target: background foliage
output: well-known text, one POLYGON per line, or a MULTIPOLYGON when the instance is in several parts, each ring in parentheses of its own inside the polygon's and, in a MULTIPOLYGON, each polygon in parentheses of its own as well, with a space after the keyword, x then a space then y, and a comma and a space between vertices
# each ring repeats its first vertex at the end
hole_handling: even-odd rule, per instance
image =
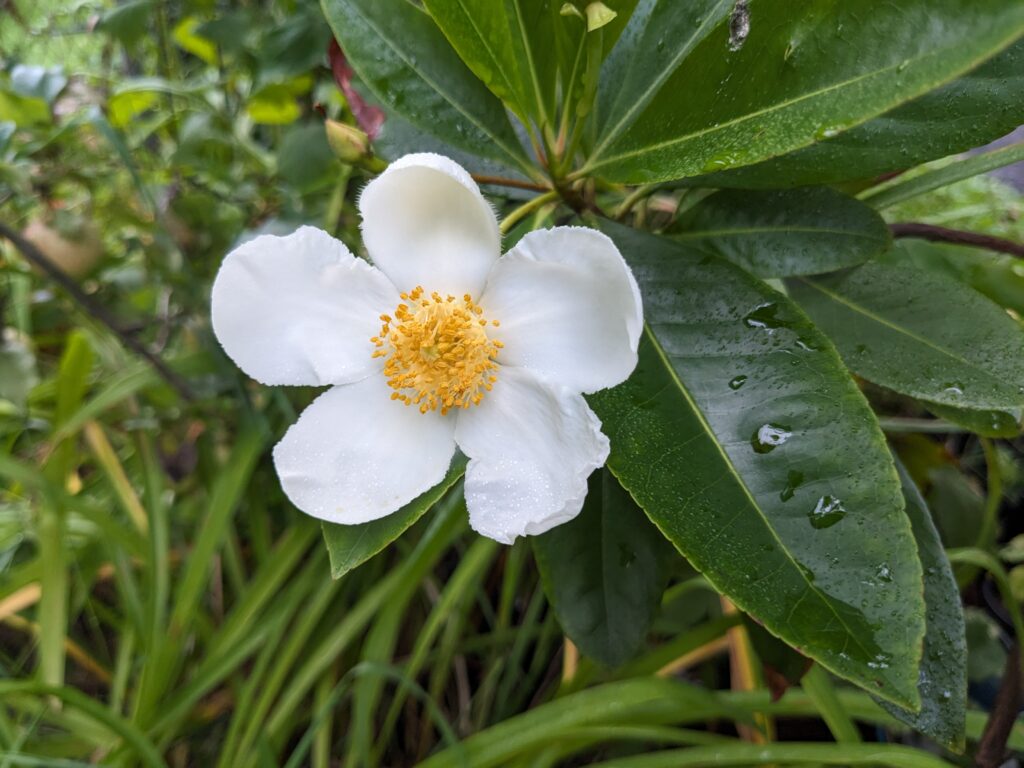
POLYGON ((1024 400, 1024 197, 988 172, 1024 158, 1020 143, 960 157, 1024 123, 1024 9, 1013 1, 806 2, 799 14, 784 0, 610 0, 603 6, 532 0, 250 0, 0 1, 0 615, 0 765, 344 766, 747 765, 998 765, 1006 750, 1021 750, 1019 645, 1024 585, 1020 427, 1024 400), (222 355, 208 327, 209 284, 225 253, 244 238, 314 222, 359 250, 355 195, 386 160, 412 150, 443 151, 468 166, 505 216, 506 246, 530 229, 583 219, 617 241, 644 290, 647 327, 634 377, 590 400, 614 446, 578 520, 508 549, 468 533, 457 460, 445 482, 390 518, 353 529, 320 526, 288 505, 273 474, 268 449, 316 393, 255 387, 222 355))

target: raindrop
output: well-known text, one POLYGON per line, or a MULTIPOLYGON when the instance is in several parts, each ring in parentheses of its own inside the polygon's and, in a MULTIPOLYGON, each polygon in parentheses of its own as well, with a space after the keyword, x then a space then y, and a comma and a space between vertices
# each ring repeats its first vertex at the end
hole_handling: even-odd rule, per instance
POLYGON ((750 32, 750 12, 748 6, 748 0, 736 0, 730 17, 729 26, 729 33, 728 48, 732 51, 737 51, 742 47, 750 32))
POLYGON ((702 172, 709 173, 726 169, 738 164, 740 161, 739 157, 733 153, 722 153, 711 157, 702 168, 702 172))
POLYGON ((795 492, 802 484, 804 480, 804 473, 790 469, 787 476, 787 485, 780 494, 780 498, 783 502, 788 501, 793 498, 795 492))
POLYGON ((947 394, 959 396, 964 394, 963 385, 959 382, 948 382, 943 385, 945 394, 947 394))
POLYGON ((623 543, 619 541, 619 566, 625 568, 633 564, 637 557, 635 551, 628 547, 623 543))
POLYGON ((833 138, 839 135, 844 130, 844 126, 838 125, 830 125, 821 127, 816 133, 815 136, 817 140, 824 140, 833 138))
POLYGON ((731 389, 735 391, 740 389, 746 382, 748 378, 746 375, 738 375, 729 381, 728 385, 731 389))
POLYGON ((754 451, 760 454, 765 454, 770 452, 787 441, 792 435, 788 427, 770 423, 763 425, 756 430, 752 436, 751 443, 754 451))
POLYGON ((890 568, 887 564, 883 564, 878 567, 876 573, 877 577, 880 581, 888 583, 893 581, 890 568))
POLYGON ((791 326, 790 322, 783 320, 778 317, 779 305, 772 303, 766 303, 758 306, 744 317, 743 320, 748 327, 764 329, 771 332, 779 328, 785 328, 791 326))
POLYGON ((827 495, 819 498, 815 507, 808 516, 812 526, 817 529, 824 529, 836 524, 846 515, 846 511, 839 499, 827 495))

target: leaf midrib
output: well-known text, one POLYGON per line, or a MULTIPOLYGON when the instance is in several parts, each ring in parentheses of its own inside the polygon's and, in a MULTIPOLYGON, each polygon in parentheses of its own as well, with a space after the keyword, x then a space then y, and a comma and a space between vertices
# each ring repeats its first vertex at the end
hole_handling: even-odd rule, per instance
MULTIPOLYGON (((676 70, 683 59, 693 51, 692 43, 702 34, 710 21, 715 20, 716 24, 721 22, 718 13, 723 6, 730 4, 734 0, 721 0, 709 13, 708 18, 698 26, 666 67, 662 68, 660 73, 640 95, 609 132, 602 138, 601 142, 594 151, 593 156, 597 158, 605 148, 620 136, 622 132, 632 124, 637 113, 648 105, 666 81, 676 70)), ((618 105, 620 99, 616 99, 612 106, 618 105)))
MULTIPOLYGON (((816 595, 828 608, 853 641, 860 647, 862 652, 870 657, 871 653, 860 643, 856 635, 832 605, 830 600, 808 579, 791 553, 788 547, 779 537, 777 532, 745 483, 688 389, 676 372, 669 357, 654 334, 650 326, 645 324, 644 331, 664 365, 670 377, 697 418, 702 428, 711 440, 731 475, 751 506, 762 520, 773 538, 805 586, 805 593, 810 592, 816 595)), ((730 597, 737 606, 746 611, 742 599, 730 597)), ((717 580, 709 574, 704 575, 713 583, 717 580)), ((824 666, 830 666, 819 659, 824 666)), ((849 673, 840 673, 844 676, 849 673)))
MULTIPOLYGON (((905 70, 908 66, 902 61, 884 68, 866 73, 755 111, 708 127, 685 135, 618 154, 601 158, 598 153, 606 147, 605 141, 594 154, 584 170, 591 172, 599 168, 637 156, 653 152, 693 140, 772 113, 872 78, 881 76, 892 71, 905 70)), ((887 106, 875 114, 885 114, 897 105, 908 102, 937 85, 933 82, 898 98, 895 103, 887 106)), ((973 69, 975 65, 993 55, 990 50, 984 57, 975 58, 939 82, 945 82, 973 69)), ((948 46, 931 51, 911 60, 915 65, 958 48, 958 46, 948 46)), ((870 119, 870 114, 864 120, 870 119)))
MULTIPOLYGON (((935 343, 928 339, 898 325, 877 314, 866 307, 826 288, 816 281, 802 277, 791 278, 818 291, 838 303, 874 322, 897 333, 905 336, 967 367, 993 382, 1001 389, 1006 384, 996 376, 979 365, 935 343)), ((1024 405, 1024 399, 1020 399, 1015 405, 1024 405)), ((984 406, 997 409, 1003 406, 991 405, 984 406)), ((954 406, 965 407, 963 403, 953 403, 954 406)))
MULTIPOLYGON (((365 14, 360 6, 354 2, 345 3, 362 19, 395 54, 407 68, 426 83, 457 111, 482 133, 486 136, 490 137, 497 147, 501 148, 511 160, 529 173, 533 170, 529 163, 525 163, 516 152, 510 149, 500 137, 494 134, 484 125, 480 123, 431 78, 415 66, 404 54, 402 50, 369 16, 365 14)), ((352 65, 358 72, 359 68, 353 60, 352 65)), ((364 82, 370 83, 372 79, 363 77, 364 82)), ((413 5, 418 13, 425 12, 413 5)), ((322 0, 326 3, 330 0, 322 0)))
POLYGON ((757 227, 740 227, 729 229, 690 230, 680 233, 674 233, 668 236, 674 240, 686 240, 735 235, 784 234, 825 234, 849 237, 855 237, 878 242, 885 242, 885 238, 861 231, 843 230, 826 228, 781 226, 780 227, 761 226, 757 227))

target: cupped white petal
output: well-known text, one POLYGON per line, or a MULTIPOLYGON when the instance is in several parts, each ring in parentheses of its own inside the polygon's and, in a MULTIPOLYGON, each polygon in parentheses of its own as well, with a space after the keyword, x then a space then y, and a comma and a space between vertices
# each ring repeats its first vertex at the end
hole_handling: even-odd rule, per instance
POLYGON ((487 393, 479 405, 459 412, 455 435, 457 443, 469 459, 464 489, 472 527, 479 533, 509 545, 519 536, 540 534, 575 517, 582 509, 589 475, 604 464, 609 452, 609 440, 600 430, 600 422, 579 393, 547 384, 523 369, 502 366, 492 391, 487 393))
POLYGON ((479 302, 488 318, 500 320, 501 326, 491 334, 503 342, 502 364, 525 367, 545 379, 579 392, 593 392, 625 381, 637 364, 637 347, 643 324, 641 297, 635 279, 614 243, 607 236, 593 229, 578 227, 560 227, 528 233, 495 266, 488 278, 487 287, 479 302))
POLYGON ((286 496, 302 511, 319 519, 342 524, 359 524, 389 515, 441 481, 447 473, 454 451, 454 420, 433 412, 421 414, 418 409, 390 399, 391 390, 382 376, 374 375, 355 383, 334 387, 314 400, 273 450, 274 463, 286 496))
POLYGON ((381 361, 372 359, 373 345, 369 340, 381 330, 380 314, 393 310, 399 300, 395 288, 381 272, 353 256, 343 243, 314 227, 303 227, 284 237, 262 235, 243 244, 226 256, 212 288, 211 316, 214 333, 229 356, 246 374, 267 385, 324 385, 356 381, 379 369, 381 361))
POLYGON ((390 165, 384 172, 365 187, 359 200, 364 241, 371 259, 392 281, 399 290, 406 291, 422 285, 426 290, 459 296, 469 292, 477 299, 489 271, 500 254, 500 236, 495 214, 468 173, 454 161, 436 154, 423 153, 404 156, 390 165))

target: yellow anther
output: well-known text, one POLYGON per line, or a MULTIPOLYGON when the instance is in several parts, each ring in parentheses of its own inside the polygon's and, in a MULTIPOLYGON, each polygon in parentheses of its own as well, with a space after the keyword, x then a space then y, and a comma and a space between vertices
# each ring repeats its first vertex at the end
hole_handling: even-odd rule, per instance
MULTIPOLYGON (((494 361, 503 343, 489 338, 485 328, 490 322, 481 317, 483 310, 466 293, 459 302, 454 296, 431 292, 428 297, 421 285, 400 295, 402 302, 394 311, 394 320, 386 313, 379 316, 383 324, 380 334, 370 339, 376 348, 372 357, 385 357, 384 373, 393 392, 390 399, 416 406, 423 413, 440 409, 443 415, 453 408, 466 408, 479 403, 497 380, 498 364, 494 361)), ((498 323, 491 320, 490 325, 497 327, 498 323)))

